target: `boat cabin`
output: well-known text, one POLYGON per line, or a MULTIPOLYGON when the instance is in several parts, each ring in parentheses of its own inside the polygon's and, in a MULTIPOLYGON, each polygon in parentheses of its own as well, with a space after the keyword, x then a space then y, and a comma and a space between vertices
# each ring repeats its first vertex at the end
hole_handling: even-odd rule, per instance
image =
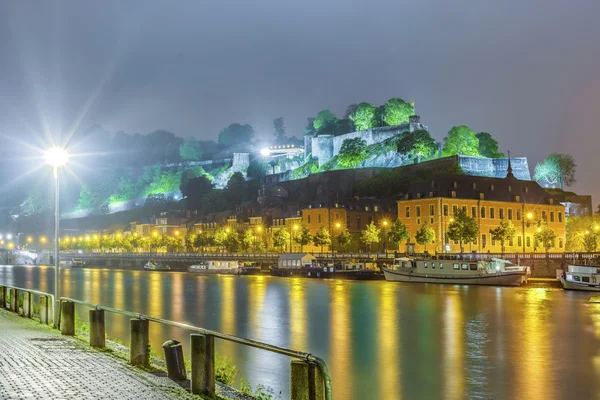
POLYGON ((569 265, 567 271, 565 275, 565 280, 571 282, 575 282, 588 283, 595 284, 600 283, 600 267, 596 266, 585 266, 569 265))
POLYGON ((208 269, 232 269, 239 268, 239 262, 236 260, 229 260, 225 261, 219 260, 215 261, 211 260, 212 261, 206 261, 205 264, 206 265, 208 269))
POLYGON ((317 267, 317 260, 312 254, 308 253, 291 253, 289 254, 284 254, 279 257, 278 264, 278 268, 287 269, 298 269, 306 267, 317 267))

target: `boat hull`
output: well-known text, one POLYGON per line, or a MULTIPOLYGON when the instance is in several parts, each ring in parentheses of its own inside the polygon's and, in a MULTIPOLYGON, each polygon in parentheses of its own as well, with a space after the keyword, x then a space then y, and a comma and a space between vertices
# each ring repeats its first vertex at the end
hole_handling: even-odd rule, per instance
POLYGON ((232 269, 200 269, 188 268, 188 272, 204 275, 222 274, 231 275, 238 275, 240 272, 238 268, 232 269))
POLYGON ((600 284, 594 284, 578 282, 568 281, 561 277, 560 281, 564 290, 574 290, 583 291, 600 292, 600 284))
POLYGON ((401 282, 420 283, 450 284, 473 285, 502 286, 520 286, 523 280, 524 272, 517 272, 490 274, 485 274, 473 276, 466 276, 436 275, 425 275, 408 272, 390 270, 382 267, 385 279, 389 281, 401 282))

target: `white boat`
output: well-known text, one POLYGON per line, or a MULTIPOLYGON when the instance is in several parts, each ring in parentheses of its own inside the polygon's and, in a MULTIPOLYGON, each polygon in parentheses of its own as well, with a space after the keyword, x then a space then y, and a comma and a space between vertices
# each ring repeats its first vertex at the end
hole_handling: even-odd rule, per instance
POLYGON ((149 260, 144 266, 144 269, 149 270, 166 271, 170 270, 170 267, 167 265, 162 265, 157 263, 153 260, 149 260))
POLYGON ((443 259, 439 258, 421 259, 396 258, 391 266, 382 267, 385 279, 389 281, 425 283, 452 284, 479 285, 508 286, 518 286, 527 281, 528 267, 514 266, 507 268, 507 264, 511 264, 508 260, 494 259, 487 261, 480 261, 464 259, 443 259))
POLYGON ((84 267, 85 263, 82 259, 77 258, 72 258, 74 259, 61 260, 60 262, 60 266, 62 267, 69 268, 73 267, 74 268, 80 267, 78 268, 84 267))
POLYGON ((192 265, 188 267, 188 271, 191 272, 205 274, 238 274, 240 270, 240 264, 237 260, 217 261, 210 260, 203 263, 192 265))
POLYGON ((569 265, 567 272, 563 273, 559 278, 564 290, 572 290, 591 291, 600 292, 600 267, 596 266, 583 266, 569 265))

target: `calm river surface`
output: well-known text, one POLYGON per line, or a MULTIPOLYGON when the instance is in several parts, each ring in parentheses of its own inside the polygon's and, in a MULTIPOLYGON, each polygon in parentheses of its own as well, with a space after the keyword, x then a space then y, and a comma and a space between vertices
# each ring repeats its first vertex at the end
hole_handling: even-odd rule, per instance
MULTIPOLYGON (((545 400, 558 399, 600 399, 600 305, 586 304, 591 295, 548 288, 505 288, 302 279, 255 276, 200 276, 188 273, 108 270, 104 269, 63 269, 61 277, 61 295, 174 320, 316 354, 326 359, 332 372, 334 399, 452 399, 477 398, 545 400)), ((285 357, 217 340, 217 351, 238 365, 239 375, 254 384, 261 383, 282 392, 282 398, 288 398, 289 360, 285 357)), ((49 267, 22 267, 0 266, 0 282, 45 291, 53 291, 53 269, 49 267)), ((151 343, 155 353, 161 351, 161 343, 171 338, 182 340, 186 354, 189 347, 189 333, 178 329, 150 324, 151 343)), ((128 318, 107 314, 107 335, 128 344, 128 318)), ((81 319, 87 321, 87 309, 77 306, 81 319)))

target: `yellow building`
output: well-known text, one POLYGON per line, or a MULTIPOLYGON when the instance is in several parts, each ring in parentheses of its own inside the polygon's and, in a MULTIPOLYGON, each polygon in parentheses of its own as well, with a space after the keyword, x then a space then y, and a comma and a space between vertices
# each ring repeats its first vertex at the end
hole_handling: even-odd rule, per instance
POLYGON ((498 253, 502 251, 501 242, 492 240, 490 230, 496 228, 502 219, 510 220, 515 227, 515 237, 505 244, 505 253, 538 252, 546 252, 545 248, 533 238, 536 232, 545 223, 556 235, 556 239, 548 251, 553 252, 563 252, 565 241, 565 212, 564 207, 535 182, 519 180, 513 177, 509 166, 508 178, 493 178, 461 175, 439 176, 429 182, 413 184, 398 203, 398 218, 406 225, 410 235, 409 247, 413 247, 416 253, 424 252, 425 247, 415 243, 415 235, 425 221, 435 229, 435 243, 426 249, 430 252, 460 252, 459 243, 448 239, 445 234, 453 220, 453 216, 459 208, 465 210, 467 215, 475 218, 479 226, 479 234, 475 243, 463 245, 465 251, 487 252, 498 253))

